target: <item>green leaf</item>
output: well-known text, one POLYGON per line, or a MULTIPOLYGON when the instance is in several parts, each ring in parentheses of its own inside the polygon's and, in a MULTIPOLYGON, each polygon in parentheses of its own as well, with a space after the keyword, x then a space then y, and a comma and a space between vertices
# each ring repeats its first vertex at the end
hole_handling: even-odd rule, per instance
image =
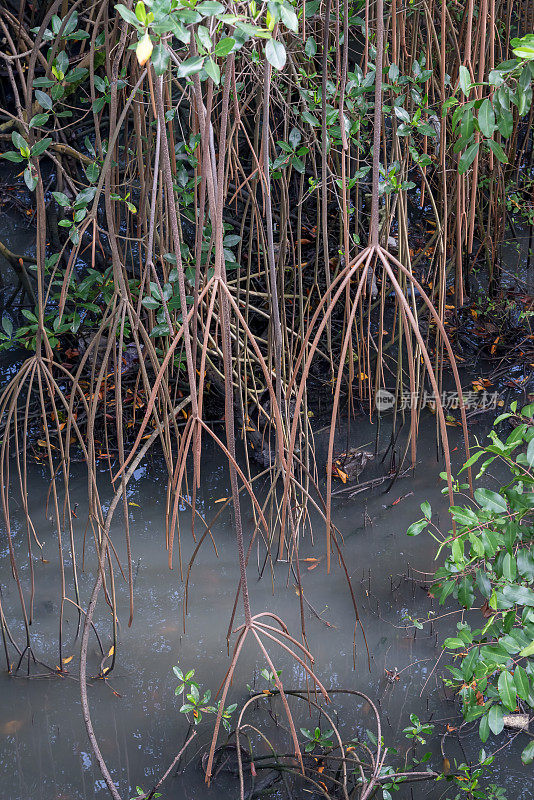
POLYGON ((484 488, 477 488, 475 491, 475 498, 483 508, 499 513, 505 513, 507 510, 507 502, 501 495, 491 490, 484 488))
POLYGON ((241 236, 237 234, 229 234, 225 236, 223 241, 224 247, 229 248, 233 247, 238 244, 241 240, 241 236))
POLYGON ((488 716, 487 714, 480 718, 479 729, 479 736, 482 742, 485 743, 489 737, 490 731, 488 716))
POLYGON ((235 39, 231 37, 225 37, 218 41, 214 49, 214 53, 216 56, 224 58, 232 51, 236 43, 235 39))
POLYGON ((521 650, 519 654, 521 657, 525 657, 534 656, 534 639, 532 642, 521 650))
POLYGON ((88 74, 88 70, 83 68, 74 68, 68 72, 68 73, 65 77, 66 82, 72 84, 79 82, 88 74))
POLYGON ((215 0, 206 0, 196 6, 196 10, 204 16, 212 16, 224 13, 225 7, 220 3, 215 0))
POLYGON ((316 117, 308 111, 304 111, 301 115, 302 120, 315 127, 320 125, 318 124, 320 124, 316 117))
POLYGON ((530 549, 522 548, 516 553, 518 572, 530 582, 534 582, 534 553, 530 549))
POLYGON ((483 100, 483 101, 479 109, 478 118, 479 127, 483 135, 487 138, 491 138, 495 130, 495 115, 491 101, 487 98, 483 100))
POLYGON ((49 88, 55 85, 54 81, 51 80, 44 77, 38 77, 33 82, 33 87, 35 88, 40 87, 45 88, 49 88))
POLYGON ((464 174, 473 162, 477 154, 479 147, 479 142, 475 142, 467 148, 459 160, 458 169, 458 174, 464 174))
POLYGON ((9 337, 11 337, 13 332, 13 325, 12 321, 9 317, 4 315, 2 318, 2 327, 4 331, 7 335, 9 337))
POLYGON ((432 515, 431 506, 429 502, 426 501, 421 504, 421 510, 427 520, 430 520, 432 515))
POLYGON ((71 34, 76 28, 78 23, 78 14, 75 10, 69 17, 65 24, 63 28, 62 37, 65 38, 71 34))
POLYGON ((471 608, 474 603, 475 597, 473 589, 473 581, 466 575, 464 575, 459 583, 458 592, 458 601, 466 608, 471 608))
POLYGON ((525 44, 517 48, 513 49, 513 53, 519 58, 529 60, 534 60, 534 45, 530 44, 525 44))
POLYGON ((488 599, 490 598, 492 585, 487 573, 485 571, 478 569, 476 575, 476 583, 482 595, 488 599))
POLYGON ((165 322, 155 326, 152 330, 150 334, 152 338, 159 336, 168 336, 170 333, 168 324, 165 322))
POLYGON ((40 127, 48 122, 49 118, 49 114, 44 113, 40 113, 33 116, 29 124, 29 128, 40 127))
POLYGON ((8 151, 1 154, 0 157, 5 159, 11 162, 19 163, 25 160, 23 156, 18 152, 12 151, 8 151))
POLYGON ((499 108, 496 119, 498 129, 502 136, 506 139, 510 137, 513 131, 513 113, 507 108, 499 108))
POLYGON ((33 173, 31 168, 27 167, 24 171, 24 180, 27 186, 30 191, 34 191, 36 187, 38 182, 37 178, 33 173))
POLYGON ((208 28, 202 25, 198 25, 196 33, 199 42, 206 51, 211 51, 213 44, 209 32, 208 28))
POLYGON ((534 607, 534 592, 527 587, 515 584, 513 585, 506 585, 500 594, 499 600, 503 600, 506 605, 500 607, 509 607, 516 604, 534 607))
POLYGON ((62 207, 68 207, 70 204, 69 198, 63 193, 59 192, 52 192, 52 194, 57 203, 62 207))
POLYGON ((502 147, 499 143, 489 139, 485 141, 488 147, 494 154, 501 163, 508 164, 508 159, 502 147))
POLYGON ((90 164, 85 168, 85 173, 90 183, 95 183, 98 179, 100 173, 100 169, 99 165, 94 162, 90 164))
POLYGON ((514 711, 517 704, 517 694, 515 685, 511 674, 506 670, 501 672, 498 681, 498 690, 502 701, 509 710, 514 711))
POLYGON ((317 45, 315 40, 313 37, 309 37, 306 41, 304 50, 308 58, 312 58, 316 55, 317 51, 317 45))
POLYGON ((534 738, 527 745, 522 752, 521 757, 523 764, 527 765, 531 764, 534 759, 534 738))
POLYGON ((22 137, 18 131, 12 131, 12 141, 15 147, 22 151, 23 150, 29 150, 28 144, 27 144, 26 140, 22 137))
POLYGON ((469 70, 462 64, 459 69, 459 85, 463 92, 466 97, 468 96, 471 86, 471 76, 469 70))
POLYGON ((514 581, 517 573, 517 568, 515 559, 508 553, 506 553, 503 559, 502 564, 502 573, 503 577, 510 581, 514 581))
POLYGON ((417 125, 417 132, 422 135, 436 137, 437 133, 436 129, 431 125, 427 123, 423 122, 417 125))
POLYGON ((428 522, 427 518, 422 520, 418 520, 410 525, 407 531, 407 536, 416 536, 420 534, 422 530, 424 530, 427 526, 428 522))
POLYGON ((146 24, 147 18, 145 6, 143 1, 141 0, 135 4, 135 16, 144 27, 146 24))
POLYGON ((31 157, 40 157, 46 150, 53 140, 49 137, 47 137, 42 139, 35 143, 31 149, 31 157))
POLYGON ((462 538, 458 537, 453 540, 451 547, 451 553, 454 561, 457 566, 462 566, 464 559, 464 542, 462 538))
POLYGON ((293 8, 290 3, 286 2, 280 6, 280 13, 281 19, 285 26, 294 33, 298 33, 298 19, 296 14, 293 8))
POLYGON ((137 30, 141 30, 141 26, 139 21, 135 14, 122 4, 115 5, 115 9, 124 20, 135 27, 137 30))
POLYGON ((395 115, 402 121, 406 123, 410 123, 410 116, 407 110, 401 106, 394 105, 394 109, 395 115))
POLYGON ((156 75, 162 75, 166 72, 170 58, 170 54, 166 46, 159 44, 153 48, 151 56, 151 62, 154 68, 156 75))
POLYGON ((457 649, 465 647, 465 642, 461 639, 454 637, 450 637, 445 639, 443 646, 449 649, 457 649))
POLYGON ((221 76, 220 69, 219 65, 210 57, 204 62, 204 70, 206 73, 213 81, 217 85, 219 85, 221 76))
POLYGON ((52 106, 52 101, 49 95, 40 90, 36 90, 35 93, 36 99, 39 103, 43 109, 51 110, 52 106))
POLYGON ((470 508, 457 506, 452 506, 450 510, 455 521, 462 525, 468 526, 470 527, 477 526, 479 522, 477 515, 470 508))
POLYGON ((517 665, 514 671, 514 682, 517 693, 524 701, 528 701, 530 694, 530 684, 528 676, 523 666, 517 665))
POLYGON ((265 45, 265 55, 270 64, 277 70, 281 70, 285 65, 287 57, 285 48, 282 42, 271 38, 265 45))
POLYGON ((196 73, 200 71, 204 63, 204 58, 199 56, 195 56, 181 62, 177 72, 177 77, 180 78, 186 77, 192 74, 196 73))
POLYGON ((392 83, 396 82, 399 77, 400 73, 399 67, 396 64, 392 63, 389 68, 388 74, 388 78, 392 83))
POLYGON ((96 98, 92 105, 92 111, 96 114, 100 112, 106 104, 108 100, 107 95, 102 97, 96 98))
POLYGON ((499 735, 502 731, 504 727, 504 723, 503 716, 504 718, 503 710, 501 706, 494 703, 490 708, 488 715, 488 720, 489 726, 494 735, 499 735))
POLYGON ((534 437, 532 437, 528 445, 526 455, 527 461, 530 467, 534 467, 534 437))
POLYGON ((154 310, 160 307, 160 302, 151 296, 148 296, 143 298, 141 302, 144 307, 149 309, 154 310))

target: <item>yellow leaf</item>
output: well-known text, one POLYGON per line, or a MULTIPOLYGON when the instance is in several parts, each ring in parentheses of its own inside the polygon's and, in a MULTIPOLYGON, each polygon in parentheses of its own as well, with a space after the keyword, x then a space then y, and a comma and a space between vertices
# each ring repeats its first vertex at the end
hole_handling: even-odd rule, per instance
POLYGON ((225 502, 229 499, 227 497, 223 497, 216 500, 215 499, 215 503, 220 503, 225 502))
POLYGON ((112 645, 109 650, 108 654, 108 657, 112 656, 114 652, 114 645, 112 645))
POLYGON ((138 62, 140 66, 144 66, 149 59, 153 50, 153 45, 147 30, 142 38, 138 43, 136 47, 136 54, 138 62))
POLYGON ((140 505, 134 502, 129 502, 128 505, 131 506, 140 507, 140 505))
POLYGON ((73 658, 72 654, 71 656, 63 659, 63 664, 68 664, 73 658))

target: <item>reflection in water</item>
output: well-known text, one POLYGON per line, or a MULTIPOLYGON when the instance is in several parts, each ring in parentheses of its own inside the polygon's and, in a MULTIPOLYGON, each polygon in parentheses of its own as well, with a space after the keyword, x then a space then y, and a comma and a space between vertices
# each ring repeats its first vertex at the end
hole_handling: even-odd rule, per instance
MULTIPOLYGON (((386 742, 408 750, 401 733, 412 712, 435 723, 439 732, 455 719, 455 705, 445 694, 435 666, 440 651, 435 642, 441 625, 414 634, 404 628, 405 617, 426 616, 432 609, 420 572, 434 569, 432 544, 428 538, 409 539, 404 532, 419 515, 419 503, 426 498, 445 527, 447 516, 438 475, 441 468, 435 461, 434 420, 423 418, 418 452, 421 463, 414 477, 397 483, 389 495, 358 496, 354 501, 337 501, 334 519, 345 539, 345 556, 372 654, 370 673, 361 639, 357 638, 355 671, 353 667, 354 613, 342 570, 335 567, 329 576, 321 559, 324 540, 321 522, 315 526, 315 548, 306 538, 301 549, 304 592, 317 614, 306 613, 307 635, 318 675, 327 687, 358 688, 380 704, 386 742), (397 497, 405 499, 386 509, 397 497)), ((137 784, 148 790, 168 767, 187 735, 187 722, 178 710, 172 665, 193 668, 201 685, 216 690, 228 666, 226 632, 238 578, 230 514, 225 510, 213 532, 220 553, 217 561, 209 543, 201 550, 191 574, 188 622, 184 634, 182 621, 184 592, 178 569, 168 570, 164 526, 165 476, 154 462, 138 472, 129 489, 136 609, 132 628, 127 628, 127 584, 117 582, 121 608, 118 663, 108 683, 92 681, 89 693, 94 723, 104 755, 124 797, 133 796, 137 784)), ((71 675, 61 678, 44 673, 33 679, 0 677, 0 780, 2 800, 76 800, 106 796, 106 788, 89 749, 81 712, 77 679, 76 611, 67 610, 65 653, 71 675)), ((46 562, 36 561, 35 632, 39 657, 53 666, 57 661, 57 623, 58 591, 56 545, 51 523, 45 518, 42 476, 35 473, 29 486, 29 498, 46 562)), ((286 620, 292 633, 300 631, 298 600, 285 563, 276 566, 274 595, 268 575, 256 583, 251 559, 250 571, 253 612, 269 608, 286 620)), ((187 772, 167 782, 164 797, 226 799, 238 791, 220 779, 208 790, 203 783, 197 750, 209 740, 210 720, 204 726, 187 772)), ((206 444, 199 508, 208 520, 219 508, 215 499, 228 495, 227 472, 219 455, 206 444)), ((501 752, 494 781, 508 788, 509 800, 530 798, 519 758, 520 749, 514 746, 513 756, 501 752)), ((241 655, 229 702, 242 702, 264 665, 252 643, 241 655)), ((0 571, 4 608, 15 633, 21 634, 17 598, 6 552, 2 546, 0 571)), ((342 699, 336 702, 345 733, 363 731, 372 724, 371 710, 342 699)), ((271 651, 287 687, 305 686, 303 670, 280 651, 271 651)), ((74 500, 79 503, 77 537, 84 537, 83 500, 86 488, 82 471, 72 485, 74 500)), ((82 597, 87 598, 94 580, 94 555, 87 544, 86 569, 80 581, 82 597)), ((187 528, 190 513, 185 509, 181 520, 183 560, 186 565, 195 545, 187 528)), ((22 580, 28 582, 28 568, 24 567, 25 531, 14 518, 15 544, 21 554, 22 580)), ((110 624, 102 603, 95 622, 106 649, 110 624)), ((89 672, 98 673, 101 656, 94 636, 90 644, 89 672)), ((356 444, 374 439, 373 427, 359 424, 356 444)), ((413 798, 434 797, 435 787, 413 786, 413 798)), ((480 746, 476 733, 461 744, 473 756, 480 746)), ((456 739, 448 737, 448 757, 463 758, 456 739)), ((121 558, 121 529, 118 515, 112 533, 121 558)), ((323 456, 319 445, 318 464, 323 456)))

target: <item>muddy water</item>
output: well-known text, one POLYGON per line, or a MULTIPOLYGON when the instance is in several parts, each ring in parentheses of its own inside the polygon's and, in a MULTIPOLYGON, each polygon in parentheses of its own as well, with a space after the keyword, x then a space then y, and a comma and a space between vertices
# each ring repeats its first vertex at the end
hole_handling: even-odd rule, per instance
MULTIPOLYGON (((386 742, 398 744, 411 712, 434 721, 439 732, 455 720, 455 703, 445 697, 435 664, 440 652, 433 634, 405 629, 405 616, 426 616, 432 608, 419 573, 433 569, 433 546, 428 537, 407 538, 404 530, 420 515, 419 505, 425 498, 431 502, 435 517, 447 525, 445 504, 435 453, 433 416, 424 416, 418 450, 419 466, 414 477, 399 481, 387 496, 376 489, 372 496, 335 501, 335 522, 345 538, 344 550, 371 653, 370 672, 361 635, 356 636, 356 670, 353 666, 354 612, 342 570, 336 566, 327 576, 324 558, 324 526, 314 520, 314 548, 307 533, 300 555, 322 559, 316 569, 307 569, 313 562, 302 562, 304 592, 328 626, 306 611, 307 638, 316 660, 317 673, 328 687, 358 688, 380 704, 386 742), (399 671, 399 679, 389 683, 384 669, 399 671), (385 506, 413 491, 391 509, 385 506)), ((147 790, 167 768, 184 740, 188 728, 174 693, 173 664, 194 669, 202 685, 216 690, 228 666, 225 636, 238 578, 230 516, 225 511, 214 530, 219 559, 207 543, 200 552, 190 580, 190 610, 184 635, 182 620, 184 590, 176 557, 173 571, 168 569, 164 525, 165 477, 156 460, 139 470, 129 489, 136 608, 132 628, 127 627, 127 588, 123 581, 116 582, 121 610, 119 662, 108 685, 93 680, 89 693, 95 728, 104 754, 123 797, 132 797, 136 784, 147 790)), ((77 668, 76 613, 67 611, 64 659, 73 654, 71 677, 13 678, 0 674, 0 795, 3 800, 75 800, 107 796, 90 750, 81 714, 77 668)), ((36 562, 35 630, 38 656, 49 665, 57 665, 57 616, 59 597, 57 546, 50 521, 45 517, 42 475, 31 476, 29 499, 46 563, 36 562)), ((294 634, 300 631, 299 606, 293 580, 284 564, 276 565, 274 596, 269 573, 258 582, 255 556, 249 568, 253 612, 268 609, 282 616, 294 634)), ((204 454, 204 480, 197 507, 207 520, 219 509, 216 499, 228 496, 228 471, 217 453, 206 443, 204 454)), ((216 783, 207 791, 196 757, 184 774, 168 780, 165 798, 229 798, 233 791, 216 783)), ((519 763, 519 745, 498 755, 495 782, 507 787, 509 799, 525 800, 533 795, 519 763)), ((264 663, 251 643, 241 655, 230 701, 242 702, 264 663)), ((0 564, 4 609, 15 632, 19 632, 16 594, 3 537, 0 564)), ((352 728, 354 734, 374 726, 369 710, 344 701, 338 705, 345 734, 352 728)), ((303 671, 281 652, 270 650, 287 686, 304 686, 303 671)), ((81 553, 83 509, 86 486, 81 469, 71 488, 74 502, 79 502, 76 538, 81 553)), ((186 565, 193 549, 188 511, 182 513, 181 557, 186 565)), ((94 579, 94 554, 87 540, 87 571, 81 575, 81 596, 87 598, 94 579)), ((365 444, 373 439, 375 428, 360 420, 350 435, 350 444, 365 444)), ((25 564, 25 531, 14 513, 15 543, 21 564, 25 564)), ((106 650, 109 646, 109 620, 101 603, 97 625, 106 650)), ((414 786, 414 798, 442 796, 442 784, 432 787, 414 786)), ((124 534, 118 518, 111 535, 124 564, 124 534)), ((89 674, 97 673, 101 657, 94 638, 91 642, 89 674)), ((449 736, 445 747, 449 759, 462 756, 457 740, 449 736)), ((461 741, 468 756, 473 758, 479 746, 476 735, 461 741)), ((199 746, 209 739, 210 721, 200 727, 199 746)), ((458 429, 450 428, 453 449, 459 445, 458 429)), ((324 442, 319 447, 318 464, 324 463, 324 442)), ((457 467, 461 461, 460 450, 452 452, 457 467)), ((488 741, 488 751, 505 741, 488 741)), ((22 568, 23 582, 29 580, 27 567, 22 568)), ((345 448, 344 431, 338 446, 345 448)))
MULTIPOLYGON (((356 669, 353 663, 354 610, 343 572, 335 563, 327 576, 324 558, 324 525, 313 517, 314 547, 309 532, 301 543, 300 558, 318 558, 320 563, 302 561, 301 566, 305 596, 323 621, 306 609, 307 638, 316 660, 316 672, 327 687, 358 688, 379 704, 385 740, 405 753, 408 746, 401 734, 412 712, 435 723, 438 734, 457 721, 455 702, 444 695, 435 633, 442 638, 455 627, 449 616, 432 633, 406 628, 406 617, 425 617, 437 609, 426 596, 423 572, 434 569, 432 540, 424 535, 412 540, 404 535, 409 524, 420 516, 419 504, 429 499, 437 521, 449 527, 435 447, 435 418, 426 412, 421 419, 416 476, 400 480, 387 496, 379 489, 351 500, 336 499, 333 520, 344 536, 344 553, 372 657, 370 671, 361 634, 356 635, 356 669), (389 683, 385 670, 397 671, 399 679, 389 683)), ((236 554, 230 515, 225 510, 213 530, 219 557, 208 542, 199 553, 190 579, 190 612, 183 630, 184 585, 180 577, 177 546, 172 570, 168 570, 164 517, 166 477, 157 459, 140 468, 128 488, 135 586, 135 616, 128 629, 128 594, 125 581, 117 580, 120 620, 118 663, 108 684, 92 680, 89 693, 94 726, 105 757, 123 797, 132 797, 138 784, 147 791, 165 771, 184 741, 188 727, 174 695, 173 665, 194 669, 201 685, 216 690, 229 665, 225 636, 237 584, 236 554)), ((77 800, 108 797, 88 743, 79 702, 77 616, 71 607, 66 613, 63 659, 68 659, 69 678, 50 677, 46 669, 34 666, 32 680, 0 674, 0 800, 77 800)), ((29 477, 29 506, 43 550, 43 561, 35 561, 36 583, 34 634, 36 655, 52 667, 59 663, 57 622, 60 597, 57 542, 45 510, 47 481, 35 466, 29 477)), ((296 636, 300 630, 299 601, 284 563, 276 565, 273 587, 268 569, 258 582, 255 552, 249 568, 253 612, 269 609, 282 617, 296 636)), ((209 741, 210 719, 202 726, 186 772, 166 781, 164 798, 227 800, 236 796, 236 786, 216 782, 206 790, 198 764, 198 750, 209 741)), ((229 494, 227 469, 219 454, 206 442, 204 447, 202 488, 197 499, 197 509, 208 521, 221 507, 215 501, 229 494)), ((531 799, 531 779, 520 763, 520 740, 496 756, 494 782, 506 788, 509 800, 531 799)), ((22 640, 19 609, 2 525, 0 537, 0 583, 3 606, 13 633, 22 640)), ((266 685, 257 677, 265 664, 251 643, 241 655, 229 702, 242 702, 248 695, 246 684, 266 685)), ((344 735, 348 738, 374 726, 367 707, 343 700, 337 706, 344 735)), ((87 486, 81 464, 71 483, 73 502, 78 504, 75 540, 79 560, 86 531, 83 522, 87 486)), ((12 523, 17 558, 24 586, 28 586, 25 532, 15 497, 12 523)), ((6 244, 16 253, 31 253, 27 227, 11 216, 3 220, 8 233, 6 244)), ((480 743, 475 732, 459 741, 448 735, 444 748, 449 759, 475 758, 480 743)), ((341 430, 337 450, 374 441, 376 428, 359 418, 348 436, 341 430)), ((270 650, 288 688, 305 685, 303 671, 281 651, 270 650)), ((87 534, 85 571, 80 573, 81 602, 85 605, 94 581, 94 552, 87 534)), ((185 566, 194 549, 188 510, 181 514, 181 550, 185 566)), ((404 797, 419 799, 448 796, 440 784, 432 786, 415 785, 404 797)), ((109 616, 101 601, 95 621, 107 653, 109 646, 109 616)), ((125 563, 124 532, 118 514, 111 534, 121 562, 125 563)), ((101 657, 95 638, 90 639, 89 674, 98 673, 101 657)), ((68 544, 64 548, 69 596, 73 596, 68 544)), ((0 264, 0 270, 6 286, 14 279, 8 266, 0 264)), ((505 734, 485 745, 488 752, 506 743, 505 734)), ((472 431, 482 438, 485 424, 476 416, 472 431)), ((325 442, 319 437, 318 465, 325 464, 325 442)), ((450 428, 451 448, 460 446, 458 429, 450 428)), ((10 371, 14 357, 3 358, 4 379, 10 371)), ((452 453, 455 469, 463 461, 459 448, 452 453)), ((435 748, 433 766, 441 767, 439 745, 435 748)), ((388 441, 387 417, 379 447, 388 441)), ((251 527, 250 509, 246 509, 248 531, 251 527)), ((361 480, 373 476, 372 465, 361 480)))

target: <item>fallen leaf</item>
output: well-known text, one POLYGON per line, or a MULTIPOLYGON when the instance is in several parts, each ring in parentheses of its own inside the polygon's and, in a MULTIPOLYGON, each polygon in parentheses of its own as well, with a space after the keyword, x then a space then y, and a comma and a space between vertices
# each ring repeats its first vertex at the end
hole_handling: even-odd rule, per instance
POLYGON ((11 720, 4 723, 0 726, 0 733, 7 735, 13 735, 21 729, 23 725, 23 720, 11 720))
POLYGON ((346 484, 348 477, 347 473, 346 473, 338 467, 336 467, 335 470, 335 475, 340 478, 343 483, 346 484))

